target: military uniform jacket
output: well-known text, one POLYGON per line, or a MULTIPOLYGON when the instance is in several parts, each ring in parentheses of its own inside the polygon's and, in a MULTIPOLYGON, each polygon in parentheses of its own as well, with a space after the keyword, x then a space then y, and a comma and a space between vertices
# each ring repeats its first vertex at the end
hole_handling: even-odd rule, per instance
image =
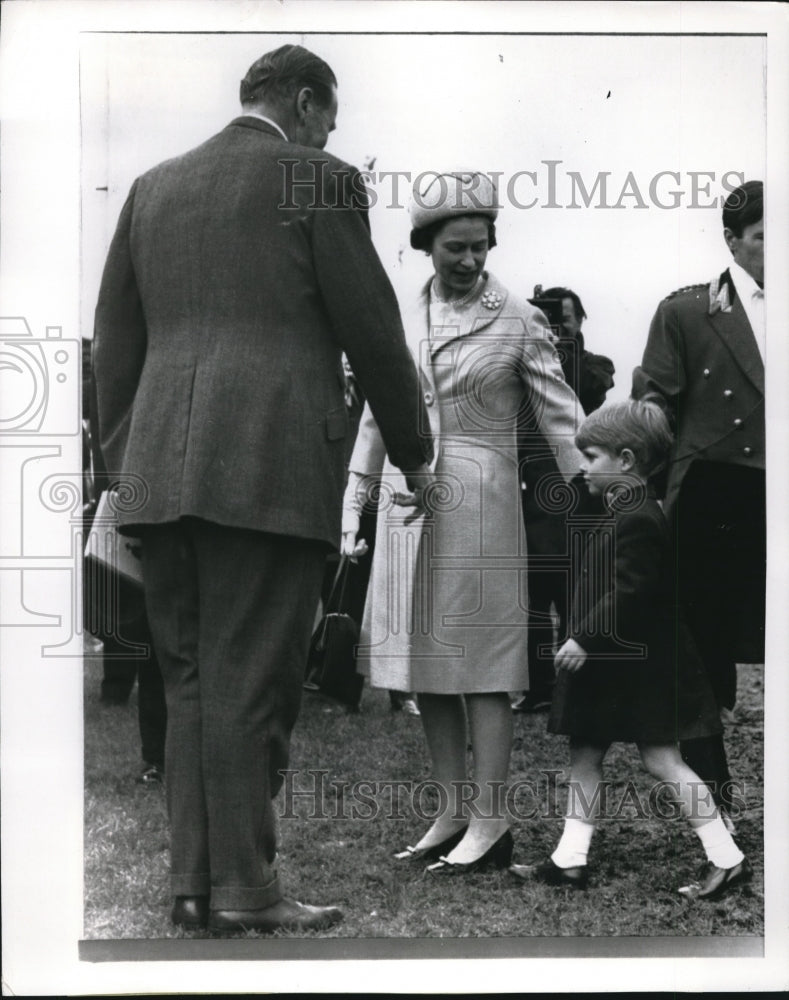
POLYGON ((698 459, 765 468, 764 365, 752 330, 728 271, 710 283, 681 290, 661 301, 652 323, 641 366, 634 370, 633 395, 638 399, 648 392, 657 392, 666 400, 676 439, 667 475, 666 510, 670 511, 678 496, 680 485, 691 463, 698 459))
POLYGON ((110 474, 124 473, 140 490, 120 518, 127 529, 196 516, 219 524, 338 543, 347 427, 341 354, 344 350, 377 419, 392 462, 409 469, 430 458, 429 438, 419 437, 418 416, 423 405, 393 291, 370 240, 364 191, 357 172, 331 155, 286 142, 271 125, 244 115, 196 149, 162 164, 137 179, 123 209, 107 259, 96 312, 94 361, 97 386, 101 445, 110 474))

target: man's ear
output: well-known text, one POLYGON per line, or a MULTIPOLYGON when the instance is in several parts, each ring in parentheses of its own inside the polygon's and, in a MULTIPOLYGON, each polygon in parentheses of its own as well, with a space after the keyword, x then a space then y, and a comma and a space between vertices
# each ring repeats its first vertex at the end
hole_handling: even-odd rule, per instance
POLYGON ((303 87, 298 92, 296 96, 296 111, 299 122, 303 122, 314 105, 314 93, 310 87, 303 87))
POLYGON ((623 472, 627 472, 631 471, 635 468, 636 464, 635 456, 632 450, 628 448, 623 448, 619 454, 620 467, 623 472))
POLYGON ((736 242, 738 238, 730 228, 724 227, 723 233, 725 241, 731 253, 734 254, 736 247, 736 242))

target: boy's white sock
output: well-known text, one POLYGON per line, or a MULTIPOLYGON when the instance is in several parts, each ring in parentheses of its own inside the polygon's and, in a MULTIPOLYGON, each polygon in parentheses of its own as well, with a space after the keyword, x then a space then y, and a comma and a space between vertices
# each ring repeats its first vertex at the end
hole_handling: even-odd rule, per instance
POLYGON ((591 841, 595 828, 593 824, 584 822, 573 818, 565 819, 563 832, 559 842, 550 858, 558 868, 567 868, 583 866, 587 864, 587 857, 591 841))
POLYGON ((699 827, 695 828, 707 857, 715 866, 726 869, 734 867, 742 861, 744 856, 727 830, 720 816, 718 816, 699 827))

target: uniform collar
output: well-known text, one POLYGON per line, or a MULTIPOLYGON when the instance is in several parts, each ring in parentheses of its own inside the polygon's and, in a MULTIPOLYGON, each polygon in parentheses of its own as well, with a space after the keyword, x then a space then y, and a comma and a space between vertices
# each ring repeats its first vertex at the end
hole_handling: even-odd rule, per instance
POLYGON ((754 293, 763 293, 763 289, 760 289, 754 278, 736 262, 733 260, 729 268, 729 272, 734 283, 740 294, 741 298, 750 300, 754 293))

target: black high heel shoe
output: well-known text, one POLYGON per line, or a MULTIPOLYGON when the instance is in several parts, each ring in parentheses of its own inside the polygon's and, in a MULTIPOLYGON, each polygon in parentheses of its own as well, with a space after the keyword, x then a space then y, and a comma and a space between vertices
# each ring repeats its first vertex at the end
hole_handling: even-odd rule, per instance
POLYGON ((402 861, 435 860, 439 858, 442 854, 450 851, 459 844, 466 832, 468 826, 465 826, 445 840, 431 847, 419 849, 408 845, 405 850, 394 855, 395 860, 402 861))
POLYGON ((467 874, 484 870, 492 866, 498 869, 508 868, 511 863, 514 844, 511 830, 507 829, 491 846, 486 852, 474 861, 467 863, 456 863, 449 861, 446 857, 442 857, 435 863, 427 867, 426 871, 432 874, 445 873, 467 874))

